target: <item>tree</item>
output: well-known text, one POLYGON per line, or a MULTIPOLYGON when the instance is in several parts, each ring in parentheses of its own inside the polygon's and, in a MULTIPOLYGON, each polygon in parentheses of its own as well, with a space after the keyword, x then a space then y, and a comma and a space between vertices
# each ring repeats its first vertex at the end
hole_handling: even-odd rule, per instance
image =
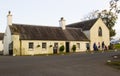
POLYGON ((102 18, 107 27, 109 28, 110 32, 110 37, 115 36, 116 33, 114 29, 113 28, 118 18, 118 14, 120 13, 120 7, 118 5, 118 1, 120 0, 111 0, 109 3, 110 6, 108 10, 106 9, 105 9, 101 11, 97 10, 90 13, 89 16, 86 16, 90 18, 88 19, 101 18, 102 18), (91 16, 92 16, 92 17, 91 18, 91 16))

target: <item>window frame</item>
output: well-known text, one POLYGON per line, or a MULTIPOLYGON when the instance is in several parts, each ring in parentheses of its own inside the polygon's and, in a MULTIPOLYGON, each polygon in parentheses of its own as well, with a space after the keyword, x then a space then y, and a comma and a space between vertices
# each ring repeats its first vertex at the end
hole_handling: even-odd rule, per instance
POLYGON ((99 27, 98 32, 98 36, 101 37, 102 35, 102 29, 103 28, 99 27))
POLYGON ((76 43, 76 49, 78 49, 79 51, 80 47, 80 43, 76 43))
POLYGON ((42 44, 42 49, 47 49, 47 44, 48 43, 44 42, 42 44))
POLYGON ((34 43, 33 42, 29 42, 28 47, 30 49, 34 49, 34 43))

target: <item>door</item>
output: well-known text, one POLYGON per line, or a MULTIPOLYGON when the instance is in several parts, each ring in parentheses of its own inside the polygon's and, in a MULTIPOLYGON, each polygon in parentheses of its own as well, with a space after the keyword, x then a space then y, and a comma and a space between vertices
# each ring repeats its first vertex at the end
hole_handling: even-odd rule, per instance
POLYGON ((69 43, 70 42, 66 42, 66 53, 69 53, 70 52, 69 43))
POLYGON ((13 55, 13 42, 9 44, 9 55, 13 55))
POLYGON ((55 54, 59 53, 58 52, 58 43, 54 43, 53 52, 55 54))

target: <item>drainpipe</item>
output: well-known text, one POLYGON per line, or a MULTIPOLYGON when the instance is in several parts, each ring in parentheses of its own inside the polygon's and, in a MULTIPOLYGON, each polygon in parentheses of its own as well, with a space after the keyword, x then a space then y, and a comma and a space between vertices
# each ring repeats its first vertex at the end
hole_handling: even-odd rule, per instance
POLYGON ((20 56, 22 56, 22 41, 20 39, 20 56))

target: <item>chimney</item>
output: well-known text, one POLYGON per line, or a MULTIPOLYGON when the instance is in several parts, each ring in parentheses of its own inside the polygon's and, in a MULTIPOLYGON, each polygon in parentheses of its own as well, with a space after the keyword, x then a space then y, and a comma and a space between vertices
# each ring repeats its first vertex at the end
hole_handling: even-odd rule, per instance
POLYGON ((10 26, 12 26, 12 16, 11 11, 9 11, 7 17, 7 24, 10 26))
POLYGON ((66 29, 66 25, 65 27, 66 23, 65 24, 66 19, 65 21, 63 17, 61 17, 60 21, 59 19, 59 24, 62 28, 64 30, 66 29))

